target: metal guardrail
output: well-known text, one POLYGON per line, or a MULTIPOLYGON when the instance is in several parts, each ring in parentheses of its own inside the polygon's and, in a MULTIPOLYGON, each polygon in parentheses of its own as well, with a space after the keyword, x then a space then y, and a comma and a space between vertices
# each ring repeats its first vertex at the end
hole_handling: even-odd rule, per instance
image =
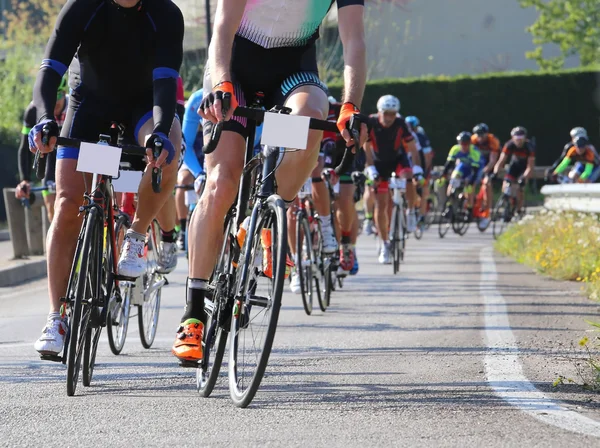
POLYGON ((544 207, 551 210, 564 211, 574 211, 588 213, 600 213, 600 184, 567 184, 565 185, 546 185, 541 189, 541 193, 545 196, 544 201, 544 207))
POLYGON ((49 226, 45 209, 41 197, 28 208, 23 207, 21 203, 15 196, 15 188, 4 188, 3 193, 11 241, 13 249, 13 256, 15 259, 26 258, 31 255, 43 255, 45 251, 45 237, 49 226))

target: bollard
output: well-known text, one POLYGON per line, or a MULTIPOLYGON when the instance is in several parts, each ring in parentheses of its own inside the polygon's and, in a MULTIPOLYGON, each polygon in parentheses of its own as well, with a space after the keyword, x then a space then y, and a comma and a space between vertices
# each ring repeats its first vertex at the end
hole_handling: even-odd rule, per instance
POLYGON ((25 221, 25 212, 21 203, 15 196, 15 188, 4 188, 3 193, 11 242, 12 242, 14 258, 24 258, 29 255, 29 251, 25 221))
POLYGON ((44 211, 43 202, 42 198, 40 197, 35 199, 35 203, 25 210, 25 220, 27 231, 27 238, 30 255, 44 255, 44 233, 42 215, 44 211))

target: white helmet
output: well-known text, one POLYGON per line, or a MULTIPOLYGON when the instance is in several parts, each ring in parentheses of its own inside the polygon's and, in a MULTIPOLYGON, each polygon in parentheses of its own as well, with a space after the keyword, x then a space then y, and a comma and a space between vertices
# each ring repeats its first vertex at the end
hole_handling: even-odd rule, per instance
POLYGON ((570 131, 570 135, 572 139, 582 136, 587 138, 588 137, 587 132, 583 127, 575 127, 570 131))
POLYGON ((377 105, 377 110, 380 112, 392 111, 397 113, 400 109, 400 103, 399 99, 394 96, 390 95, 384 95, 378 100, 377 105))

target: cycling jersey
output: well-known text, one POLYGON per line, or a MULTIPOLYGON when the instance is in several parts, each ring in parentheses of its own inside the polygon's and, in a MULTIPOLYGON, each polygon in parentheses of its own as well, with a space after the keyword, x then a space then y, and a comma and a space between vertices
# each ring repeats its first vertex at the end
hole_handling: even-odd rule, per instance
POLYGON ((525 141, 522 147, 518 147, 511 138, 504 146, 502 152, 503 153, 511 157, 510 163, 526 163, 528 158, 535 156, 535 151, 532 143, 528 140, 525 141))
POLYGON ((318 39, 320 26, 332 5, 336 2, 338 8, 350 5, 364 5, 364 0, 255 0, 246 2, 241 22, 236 34, 266 49, 285 47, 296 47, 309 45, 318 39))
MULTIPOLYGON (((267 109, 275 105, 283 105, 289 96, 300 86, 314 86, 328 93, 326 85, 319 79, 315 43, 318 36, 318 28, 334 1, 330 0, 255 0, 246 2, 245 11, 233 42, 231 66, 235 95, 240 106, 251 105, 257 92, 263 92, 264 104, 267 109)), ((223 124, 223 129, 247 136, 247 119, 235 117, 223 124)), ((206 65, 203 88, 208 91, 213 89, 209 63, 206 65)), ((338 9, 350 5, 363 5, 365 0, 336 0, 338 9)), ((203 131, 206 135, 212 131, 213 123, 205 123, 203 131)))
MULTIPOLYGON (((21 140, 18 152, 18 163, 20 178, 21 181, 31 181, 31 170, 33 162, 33 155, 29 149, 28 135, 30 131, 37 123, 37 108, 32 101, 26 109, 23 116, 23 123, 21 140)), ((47 159, 46 165, 45 182, 55 182, 55 174, 56 154, 54 151, 46 155, 47 159)), ((65 120, 69 96, 65 96, 64 106, 61 112, 53 118, 61 129, 65 120)))
POLYGON ((446 175, 453 166, 457 173, 460 173, 463 178, 473 178, 476 176, 480 166, 481 158, 481 154, 473 144, 470 145, 467 152, 463 151, 461 146, 457 144, 452 147, 448 155, 443 174, 446 175))
POLYGON ((569 165, 574 164, 575 166, 575 170, 580 174, 580 178, 584 180, 590 177, 596 164, 597 156, 595 149, 590 145, 586 146, 583 153, 579 153, 576 147, 572 145, 568 151, 565 157, 555 170, 556 173, 559 174, 566 170, 569 165))
POLYGON ((382 162, 395 163, 400 155, 405 152, 403 145, 414 141, 414 138, 403 118, 397 116, 391 126, 385 128, 380 122, 377 114, 371 114, 368 119, 368 140, 371 144, 373 149, 375 161, 382 162))
POLYGON ((202 123, 202 119, 197 112, 203 97, 203 90, 200 89, 193 93, 185 104, 185 111, 182 122, 182 131, 187 147, 182 168, 187 168, 195 178, 203 172, 204 155, 202 152, 202 141, 201 137, 202 133, 197 133, 202 123), (200 137, 200 141, 196 143, 197 137, 200 137))
POLYGON ((489 161, 490 155, 493 153, 500 153, 500 143, 499 139, 492 134, 488 132, 486 140, 481 140, 477 134, 472 135, 471 139, 471 143, 477 147, 480 152, 482 157, 489 161))
MULTIPOLYGON (((48 43, 34 90, 34 101, 41 115, 39 119, 51 117, 56 99, 56 89, 73 58, 69 75, 72 98, 63 131, 64 136, 95 141, 100 133, 105 132, 111 121, 119 121, 127 126, 129 133, 149 119, 154 118, 154 132, 169 133, 175 114, 178 71, 182 62, 183 48, 183 17, 178 7, 169 0, 140 1, 134 8, 123 8, 111 0, 69 0, 62 8, 48 43)), ((61 153, 64 158, 77 158, 78 151, 73 147, 61 153)), ((137 131, 129 137, 137 137, 137 131)), ((61 158, 60 148, 57 156, 61 158)))

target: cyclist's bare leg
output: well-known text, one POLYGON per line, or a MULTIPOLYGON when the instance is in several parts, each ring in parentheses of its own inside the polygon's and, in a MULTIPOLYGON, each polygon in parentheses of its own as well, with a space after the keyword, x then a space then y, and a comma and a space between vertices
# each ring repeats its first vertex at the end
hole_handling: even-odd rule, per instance
POLYGON ((87 182, 84 182, 84 175, 76 171, 77 159, 58 159, 56 165, 56 190, 55 215, 48 232, 47 245, 47 259, 48 281, 50 304, 50 312, 60 312, 60 297, 65 296, 72 262, 77 242, 77 236, 84 216, 79 214, 79 206, 83 204, 83 195, 86 190, 86 185, 91 188, 91 176, 85 176, 87 182))
POLYGON ((168 232, 172 231, 175 227, 176 223, 176 210, 175 197, 171 194, 167 199, 164 205, 159 211, 156 216, 158 222, 161 229, 168 232))
POLYGON ((372 218, 374 212, 375 206, 375 194, 372 190, 372 186, 366 185, 365 191, 363 195, 363 202, 366 219, 372 218))
POLYGON ((356 208, 354 208, 353 211, 353 219, 351 233, 351 243, 352 245, 356 245, 359 231, 359 223, 358 214, 356 208))
POLYGON ((492 206, 493 200, 493 194, 492 181, 487 177, 485 177, 483 181, 486 191, 486 201, 485 210, 489 210, 492 206))
POLYGON ((341 184, 339 196, 337 202, 337 207, 336 216, 339 223, 341 232, 338 234, 343 236, 345 235, 349 236, 351 235, 355 212, 354 199, 354 191, 355 187, 354 184, 341 184))
MULTIPOLYGON (((152 169, 147 169, 144 174, 138 190, 138 205, 131 229, 139 234, 145 234, 152 220, 157 216, 161 209, 172 195, 176 180, 177 175, 182 137, 180 124, 178 120, 174 120, 169 135, 169 139, 175 148, 175 155, 171 163, 163 165, 162 170, 162 174, 161 193, 156 193, 152 190, 151 177, 152 169)), ((152 133, 154 125, 153 120, 150 119, 142 125, 137 137, 138 141, 141 146, 145 145, 145 141, 152 133)), ((172 208, 173 213, 171 220, 174 221, 175 217, 174 202, 172 208)), ((163 224, 170 224, 170 222, 166 222, 163 224)))
POLYGON ((422 187, 422 193, 420 206, 420 210, 421 216, 425 216, 427 209, 428 200, 430 192, 429 187, 429 182, 430 181, 426 180, 422 187))
MULTIPOLYGON (((319 216, 330 216, 330 201, 328 189, 324 181, 312 182, 312 196, 315 209, 319 216)), ((321 174, 324 168, 324 158, 319 156, 317 164, 311 175, 312 179, 321 178, 321 174)))
POLYGON ((401 176, 407 179, 406 188, 406 197, 407 203, 409 210, 413 210, 416 202, 417 196, 416 187, 415 183, 408 179, 413 176, 411 176, 405 175, 401 176))
POLYGON ((54 216, 54 212, 56 196, 55 194, 49 194, 51 195, 47 195, 43 196, 44 205, 46 209, 47 216, 48 222, 52 222, 54 216))
POLYGON ((388 241, 389 223, 390 222, 389 217, 388 209, 390 204, 390 194, 388 190, 384 191, 377 190, 375 194, 375 211, 374 216, 377 229, 380 237, 382 241, 388 241))
MULTIPOLYGON (((182 189, 178 188, 175 193, 175 197, 177 212, 177 217, 178 221, 187 220, 188 208, 185 203, 185 199, 186 191, 182 189)), ((189 185, 194 183, 194 179, 192 175, 189 170, 179 170, 177 177, 177 181, 178 185, 189 185)))
MULTIPOLYGON (((308 177, 313 171, 317 161, 322 135, 321 131, 309 130, 307 150, 286 153, 284 158, 276 173, 278 193, 284 200, 292 200, 308 177)), ((329 104, 326 93, 319 87, 307 85, 298 87, 287 99, 285 106, 292 108, 292 114, 306 116, 323 120, 327 117, 329 104)))
MULTIPOLYGON (((223 131, 216 150, 205 158, 205 167, 207 174, 206 183, 203 194, 195 209, 188 227, 189 257, 189 277, 199 279, 209 279, 215 265, 217 255, 222 243, 224 217, 235 199, 243 167, 245 144, 244 138, 238 133, 227 131, 223 131)), ((205 143, 208 142, 209 137, 205 137, 205 143)))

